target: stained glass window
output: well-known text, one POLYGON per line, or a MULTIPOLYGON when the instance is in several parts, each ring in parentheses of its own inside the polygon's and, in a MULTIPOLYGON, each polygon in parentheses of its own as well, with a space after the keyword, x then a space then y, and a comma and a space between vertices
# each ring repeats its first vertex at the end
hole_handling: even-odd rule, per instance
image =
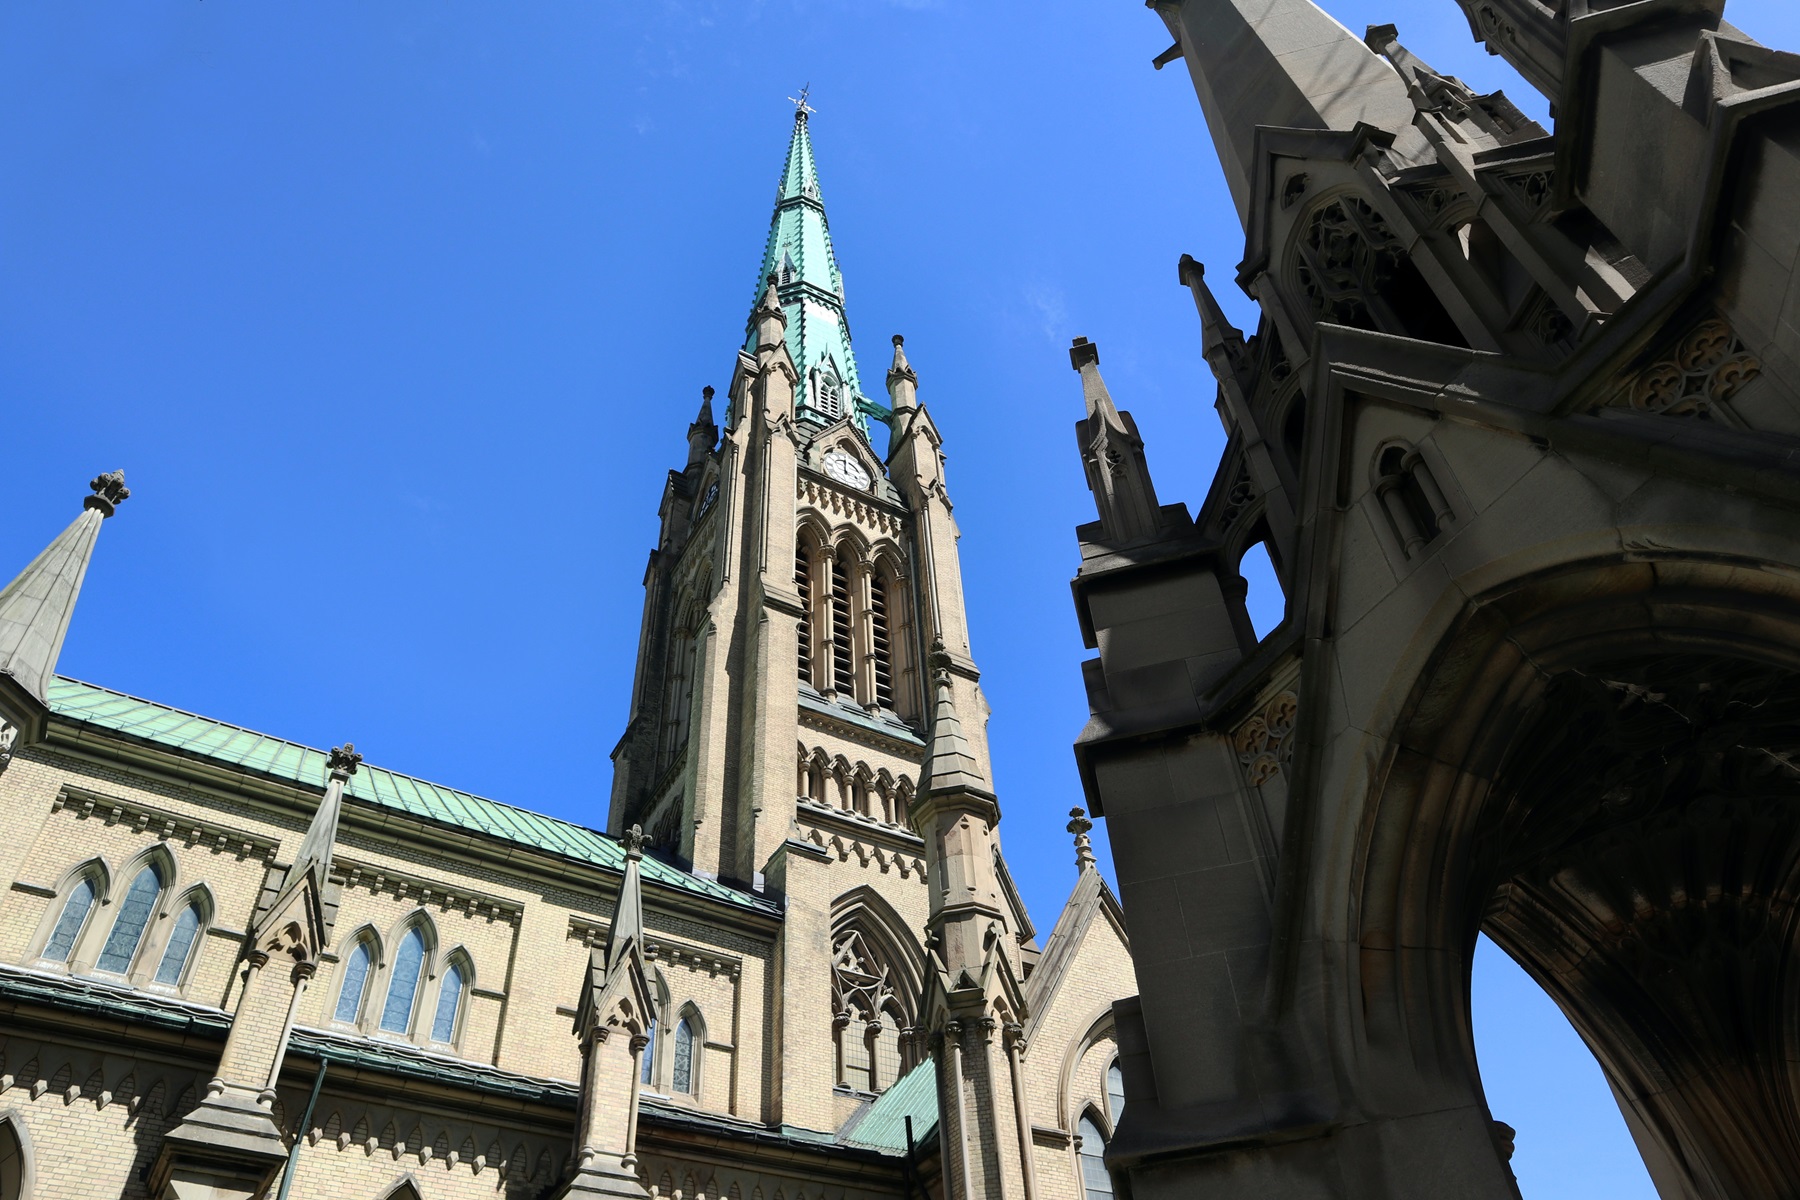
POLYGON ((57 923, 43 951, 43 957, 59 961, 67 960, 95 902, 96 890, 93 880, 84 878, 71 890, 57 923))
POLYGON ((1116 1129, 1124 1111, 1125 1101, 1122 1071, 1116 1059, 1109 1067, 1107 1073, 1107 1092, 1109 1113, 1114 1127, 1116 1129))
POLYGON ((653 1077, 654 1055, 657 1032, 657 1023, 652 1019, 647 1031, 647 1041, 642 1053, 641 1074, 641 1083, 645 1086, 653 1086, 653 1077))
POLYGON ((380 1025, 383 1031, 405 1034, 409 1032, 422 970, 425 946, 422 933, 415 927, 408 932, 402 940, 394 957, 394 964, 380 1025))
POLYGON ((679 1022, 675 1033, 672 1087, 676 1093, 692 1093, 693 1075, 694 1035, 689 1022, 684 1019, 679 1022))
POLYGON ((461 996, 465 985, 464 973, 460 966, 453 966, 445 975, 440 988, 432 1028, 432 1040, 441 1043, 453 1042, 461 996))
POLYGON ((180 984, 194 945, 201 922, 200 905, 191 903, 183 909, 176 922, 160 961, 154 978, 156 983, 174 986, 180 984))
POLYGON ((358 942, 347 960, 337 1006, 333 1016, 338 1022, 355 1023, 359 1018, 372 962, 369 943, 365 940, 358 942))
POLYGON ((129 970, 140 944, 162 887, 162 879, 156 867, 152 865, 143 868, 132 881, 96 965, 99 970, 123 974, 129 970))

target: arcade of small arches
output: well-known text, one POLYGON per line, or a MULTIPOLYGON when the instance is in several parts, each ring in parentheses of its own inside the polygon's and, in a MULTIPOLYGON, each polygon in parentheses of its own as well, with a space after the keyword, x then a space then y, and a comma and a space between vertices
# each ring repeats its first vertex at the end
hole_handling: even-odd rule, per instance
POLYGON ((900 552, 885 540, 869 546, 854 529, 843 529, 831 537, 809 520, 797 530, 794 581, 803 608, 798 631, 797 670, 800 683, 826 698, 852 702, 868 711, 893 715, 910 724, 920 717, 920 689, 912 646, 914 637, 900 552))
POLYGON ((872 770, 865 762, 850 763, 843 755, 830 756, 821 748, 809 748, 803 743, 798 745, 797 798, 820 806, 840 809, 889 824, 905 826, 914 790, 913 780, 903 775, 896 778, 885 768, 872 770))

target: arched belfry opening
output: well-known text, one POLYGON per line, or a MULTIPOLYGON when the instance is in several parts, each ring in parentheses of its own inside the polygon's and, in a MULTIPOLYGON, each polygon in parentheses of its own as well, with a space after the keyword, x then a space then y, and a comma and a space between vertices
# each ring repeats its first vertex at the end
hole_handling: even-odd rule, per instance
POLYGON ((1482 1095, 1468 1015, 1469 970, 1478 933, 1485 933, 1549 993, 1599 1061, 1662 1195, 1780 1196, 1800 1174, 1800 1084, 1786 1068, 1800 1038, 1800 919, 1800 602, 1765 576, 1749 587, 1730 565, 1669 561, 1639 568, 1592 564, 1525 581, 1474 602, 1428 664, 1394 735, 1365 842, 1358 944, 1369 1041, 1410 1047, 1408 1078, 1385 1079, 1386 1102, 1412 1106, 1482 1095))

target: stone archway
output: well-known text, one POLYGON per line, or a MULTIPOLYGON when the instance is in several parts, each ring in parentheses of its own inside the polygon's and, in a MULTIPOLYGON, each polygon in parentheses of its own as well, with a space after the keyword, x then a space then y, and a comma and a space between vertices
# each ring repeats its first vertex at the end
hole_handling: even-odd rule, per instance
POLYGON ((1353 946, 1367 1045, 1380 1048, 1381 1069, 1363 1073, 1362 1104, 1392 1114, 1480 1094, 1468 1010, 1468 973, 1476 933, 1487 932, 1554 997, 1601 1063, 1664 1196, 1776 1197, 1800 1177, 1800 1074, 1796 1074, 1800 889, 1800 581, 1746 564, 1670 560, 1584 565, 1519 581, 1472 604, 1433 657, 1392 736, 1363 832, 1353 946))
POLYGON ((32 1162, 26 1133, 16 1113, 0 1114, 0 1200, 30 1200, 32 1193, 32 1162))

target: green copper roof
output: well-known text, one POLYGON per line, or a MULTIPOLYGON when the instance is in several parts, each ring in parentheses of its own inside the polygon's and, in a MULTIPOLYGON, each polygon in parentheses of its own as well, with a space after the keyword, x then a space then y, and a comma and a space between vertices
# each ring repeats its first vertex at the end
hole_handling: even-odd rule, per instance
MULTIPOLYGON (((48 689, 48 704, 55 717, 144 741, 181 753, 285 781, 322 788, 326 777, 326 752, 58 675, 48 689)), ((348 784, 345 795, 363 802, 622 873, 625 855, 620 843, 598 831, 364 763, 348 784)), ((778 908, 751 895, 646 856, 640 865, 645 880, 741 907, 773 912, 778 908)))
POLYGON ((934 1060, 927 1058, 916 1066, 873 1102, 860 1119, 840 1137, 844 1143, 904 1154, 908 1151, 906 1117, 912 1118, 914 1146, 922 1145, 939 1122, 937 1077, 934 1060))
MULTIPOLYGON (((768 240, 751 308, 760 302, 770 274, 776 275, 778 292, 787 320, 784 340, 802 380, 797 406, 798 416, 826 423, 848 413, 867 436, 866 414, 886 409, 865 397, 850 340, 842 276, 835 256, 819 185, 804 103, 796 118, 779 186, 768 240), (821 394, 814 371, 827 378, 835 376, 837 400, 821 394)), ((753 352, 757 349, 754 320, 745 347, 753 352)))

